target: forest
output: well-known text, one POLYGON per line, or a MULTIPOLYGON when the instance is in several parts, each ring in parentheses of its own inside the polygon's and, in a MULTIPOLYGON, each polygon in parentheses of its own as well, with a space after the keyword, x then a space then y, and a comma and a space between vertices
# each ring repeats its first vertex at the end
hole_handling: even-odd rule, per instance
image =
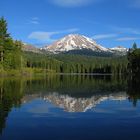
POLYGON ((0 20, 0 72, 3 73, 8 71, 8 72, 13 70, 18 71, 23 74, 30 73, 53 73, 84 73, 82 74, 89 73, 110 74, 117 74, 138 73, 140 66, 140 49, 137 48, 137 44, 135 42, 132 48, 128 52, 128 56, 113 57, 93 56, 79 55, 69 54, 49 55, 44 53, 40 53, 26 52, 22 51, 23 44, 22 41, 14 40, 13 40, 11 36, 8 32, 7 25, 7 21, 3 18, 5 17, 1 17, 0 20))

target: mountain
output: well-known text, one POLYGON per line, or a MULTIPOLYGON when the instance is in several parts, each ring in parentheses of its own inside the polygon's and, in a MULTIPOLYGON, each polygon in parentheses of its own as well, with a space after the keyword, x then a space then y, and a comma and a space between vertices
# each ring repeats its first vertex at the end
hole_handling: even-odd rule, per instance
POLYGON ((29 44, 23 43, 22 50, 26 52, 40 53, 41 53, 41 50, 40 49, 35 47, 35 46, 29 44))
POLYGON ((119 54, 123 55, 127 55, 126 54, 128 50, 128 49, 121 46, 116 46, 118 47, 110 48, 110 49, 112 52, 119 55, 119 54))
POLYGON ((76 34, 71 34, 67 36, 66 36, 63 38, 53 43, 53 44, 46 47, 43 49, 47 51, 55 54, 67 52, 75 50, 87 50, 99 52, 110 52, 110 50, 96 43, 96 42, 89 38, 85 36, 76 34))
POLYGON ((118 47, 110 48, 111 52, 112 51, 124 52, 125 50, 127 53, 128 49, 121 46, 116 46, 118 47))
POLYGON ((59 40, 50 45, 40 49, 43 50, 44 50, 49 53, 56 54, 61 54, 59 53, 68 54, 80 54, 84 55, 101 56, 106 56, 121 55, 125 55, 127 51, 127 49, 123 47, 118 46, 120 47, 110 48, 106 48, 98 44, 93 40, 85 36, 76 34, 70 34, 59 40))

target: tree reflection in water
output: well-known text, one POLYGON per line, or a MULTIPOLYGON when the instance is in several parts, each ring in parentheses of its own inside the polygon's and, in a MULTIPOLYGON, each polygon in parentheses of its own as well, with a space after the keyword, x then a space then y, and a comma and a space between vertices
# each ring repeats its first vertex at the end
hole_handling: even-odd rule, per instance
MULTIPOLYGON (((83 108, 78 109, 76 109, 80 111, 84 111, 84 109, 88 106, 86 106, 89 102, 93 104, 93 100, 98 99, 102 97, 109 97, 110 95, 116 97, 116 93, 122 94, 122 93, 129 97, 130 101, 133 101, 133 104, 136 105, 138 99, 140 99, 140 95, 139 78, 133 77, 127 81, 125 77, 106 75, 53 75, 49 75, 51 76, 37 78, 25 79, 11 79, 1 78, 0 81, 0 132, 2 135, 2 131, 6 126, 6 120, 10 111, 14 108, 20 107, 20 105, 24 102, 28 102, 28 100, 33 100, 34 98, 41 97, 46 99, 47 101, 47 98, 53 100, 58 96, 59 101, 61 101, 63 96, 64 97, 74 99, 74 101, 77 101, 75 105, 80 105, 81 102, 85 101, 86 105, 84 103, 83 108), (57 91, 57 95, 53 94, 52 95, 49 93, 56 93, 57 91)), ((66 111, 70 111, 69 110, 68 105, 66 111)), ((75 108, 71 111, 76 111, 75 108)))

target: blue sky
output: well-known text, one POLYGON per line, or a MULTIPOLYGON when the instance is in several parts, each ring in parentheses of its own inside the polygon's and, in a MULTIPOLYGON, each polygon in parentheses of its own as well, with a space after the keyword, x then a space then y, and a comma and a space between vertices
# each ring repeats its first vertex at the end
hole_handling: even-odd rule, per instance
POLYGON ((120 45, 126 47, 131 47, 134 41, 140 46, 140 0, 1 0, 0 5, 0 16, 4 16, 8 22, 9 31, 14 38, 15 39, 21 40, 25 42, 39 46, 46 45, 44 44, 49 44, 54 41, 63 37, 68 34, 81 34, 92 38, 102 45, 106 47, 114 47, 120 45))

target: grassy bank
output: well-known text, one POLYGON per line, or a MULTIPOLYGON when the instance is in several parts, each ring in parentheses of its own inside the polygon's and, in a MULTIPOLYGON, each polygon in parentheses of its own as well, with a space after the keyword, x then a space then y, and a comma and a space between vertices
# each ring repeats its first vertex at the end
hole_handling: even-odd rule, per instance
POLYGON ((32 76, 41 75, 54 74, 55 72, 56 71, 51 71, 50 69, 50 71, 45 69, 31 68, 24 68, 20 70, 15 70, 13 69, 9 70, 11 69, 7 70, 0 69, 0 77, 15 76, 13 77, 17 76, 15 77, 23 76, 27 77, 30 76, 31 77, 32 76))

